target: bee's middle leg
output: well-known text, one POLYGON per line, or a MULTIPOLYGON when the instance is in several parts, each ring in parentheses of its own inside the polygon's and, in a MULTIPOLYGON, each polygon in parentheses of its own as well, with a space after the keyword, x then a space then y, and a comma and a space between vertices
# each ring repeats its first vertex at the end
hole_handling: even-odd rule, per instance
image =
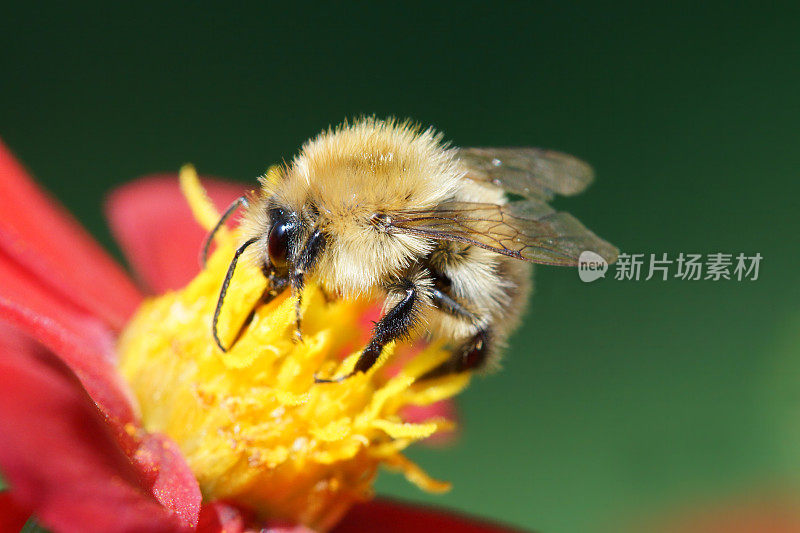
POLYGON ((366 372, 374 365, 387 344, 395 340, 406 337, 417 322, 420 308, 424 304, 426 290, 421 284, 419 279, 410 276, 400 280, 387 289, 391 295, 399 296, 400 300, 379 320, 375 323, 370 341, 360 355, 351 373, 341 378, 329 380, 314 377, 317 383, 337 382, 346 379, 359 372, 366 372))
POLYGON ((450 374, 479 369, 483 367, 489 357, 491 346, 491 334, 487 327, 477 327, 479 320, 470 310, 452 297, 442 287, 436 287, 431 294, 432 304, 441 311, 476 324, 476 332, 465 342, 454 350, 451 357, 442 364, 422 375, 419 379, 430 379, 450 374))

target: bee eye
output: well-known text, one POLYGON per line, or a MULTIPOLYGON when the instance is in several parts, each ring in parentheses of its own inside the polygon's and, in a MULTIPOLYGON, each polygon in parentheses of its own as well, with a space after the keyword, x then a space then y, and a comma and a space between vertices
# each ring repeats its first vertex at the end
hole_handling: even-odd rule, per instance
POLYGON ((288 253, 290 232, 294 229, 294 222, 283 220, 278 220, 271 228, 268 239, 268 252, 270 263, 277 268, 283 268, 286 266, 288 253))

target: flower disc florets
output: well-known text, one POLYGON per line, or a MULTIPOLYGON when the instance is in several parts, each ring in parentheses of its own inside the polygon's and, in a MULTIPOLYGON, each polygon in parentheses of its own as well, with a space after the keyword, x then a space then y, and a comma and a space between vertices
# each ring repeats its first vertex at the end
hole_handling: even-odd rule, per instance
MULTIPOLYGON (((426 348, 390 377, 385 362, 393 356, 394 347, 388 347, 378 364, 368 372, 334 384, 314 384, 314 374, 347 375, 358 357, 366 301, 327 301, 320 290, 311 284, 303 295, 303 341, 296 341, 294 302, 288 291, 266 304, 258 304, 267 282, 257 267, 243 263, 233 278, 220 319, 220 337, 230 345, 254 308, 254 314, 229 352, 223 353, 213 342, 210 325, 220 286, 236 244, 236 234, 222 230, 217 239, 217 248, 206 267, 186 288, 149 300, 142 306, 120 339, 120 370, 130 384, 139 403, 145 430, 164 433, 177 443, 198 480, 205 498, 233 501, 264 517, 294 520, 318 529, 329 529, 354 502, 371 497, 371 486, 380 463, 402 471, 410 481, 429 491, 447 490, 448 484, 435 481, 400 453, 405 447, 451 425, 440 418, 413 424, 402 419, 401 410, 408 405, 425 405, 455 395, 468 384, 469 375, 454 375, 418 383, 415 379, 447 359, 449 353, 437 346, 426 348)), ((185 168, 181 174, 182 185, 198 221, 209 229, 219 216, 203 193, 192 168, 185 168)))

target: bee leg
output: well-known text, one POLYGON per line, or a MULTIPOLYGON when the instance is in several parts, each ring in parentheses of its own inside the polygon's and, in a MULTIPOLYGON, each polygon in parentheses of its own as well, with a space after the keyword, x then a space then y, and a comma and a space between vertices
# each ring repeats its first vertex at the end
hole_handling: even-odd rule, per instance
POLYGON ((262 294, 253 307, 239 328, 236 335, 231 343, 229 347, 225 348, 222 344, 217 332, 217 326, 223 302, 232 273, 238 259, 238 255, 232 263, 223 285, 222 291, 215 310, 212 325, 212 335, 217 345, 223 352, 227 352, 236 344, 252 321, 255 315, 256 310, 259 306, 267 303, 272 300, 289 285, 288 277, 277 276, 274 270, 266 265, 262 265, 261 270, 267 281, 267 285, 262 294))
MULTIPOLYGON (((487 328, 480 328, 469 340, 456 349, 450 359, 437 367, 427 372, 418 379, 430 379, 453 373, 457 373, 482 367, 486 360, 490 351, 489 334, 487 328)), ((478 323, 477 317, 467 308, 448 294, 445 287, 440 283, 435 283, 436 287, 431 294, 431 298, 433 305, 443 312, 465 319, 474 324, 478 323)))
POLYGON ((238 330, 236 335, 227 349, 229 350, 233 348, 238 342, 242 336, 253 320, 255 316, 256 309, 264 299, 264 295, 259 299, 240 326, 238 330))
POLYGON ((449 295, 444 289, 439 288, 438 283, 431 293, 431 299, 434 306, 438 309, 446 313, 463 318, 473 323, 477 323, 477 319, 473 313, 469 311, 466 307, 449 295))
POLYGON ((268 284, 241 325, 229 348, 230 350, 236 344, 254 319, 257 308, 270 302, 288 286, 288 280, 283 278, 276 278, 271 276, 267 276, 268 284))
POLYGON ((319 285, 319 289, 324 299, 326 304, 330 304, 336 300, 335 296, 327 291, 324 287, 320 286, 319 285))
POLYGON ((488 330, 483 329, 478 331, 475 335, 455 350, 449 360, 419 377, 417 381, 425 379, 431 379, 440 377, 450 374, 479 369, 484 365, 490 353, 491 344, 490 339, 490 334, 488 330))
POLYGON ((321 383, 340 382, 359 372, 366 372, 375 364, 384 348, 390 342, 406 336, 415 322, 420 303, 420 289, 411 278, 401 279, 391 290, 400 294, 402 299, 389 310, 374 326, 371 339, 369 343, 362 352, 351 373, 343 377, 335 379, 323 379, 315 377, 315 383, 321 383))

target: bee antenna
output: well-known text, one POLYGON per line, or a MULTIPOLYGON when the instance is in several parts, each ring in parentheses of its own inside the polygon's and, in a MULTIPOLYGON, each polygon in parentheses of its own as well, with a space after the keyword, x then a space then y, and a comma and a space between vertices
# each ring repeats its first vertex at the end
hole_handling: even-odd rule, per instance
POLYGON ((205 269, 211 244, 216 234, 239 206, 243 206, 245 209, 249 208, 249 203, 246 196, 242 195, 231 203, 221 216, 218 221, 207 236, 202 247, 200 257, 200 262, 201 268, 205 269))
POLYGON ((218 335, 218 321, 226 294, 240 256, 247 248, 258 240, 258 237, 254 237, 245 242, 236 250, 227 270, 213 316, 212 327, 212 334, 215 342, 220 349, 224 353, 228 351, 221 342, 218 335))

